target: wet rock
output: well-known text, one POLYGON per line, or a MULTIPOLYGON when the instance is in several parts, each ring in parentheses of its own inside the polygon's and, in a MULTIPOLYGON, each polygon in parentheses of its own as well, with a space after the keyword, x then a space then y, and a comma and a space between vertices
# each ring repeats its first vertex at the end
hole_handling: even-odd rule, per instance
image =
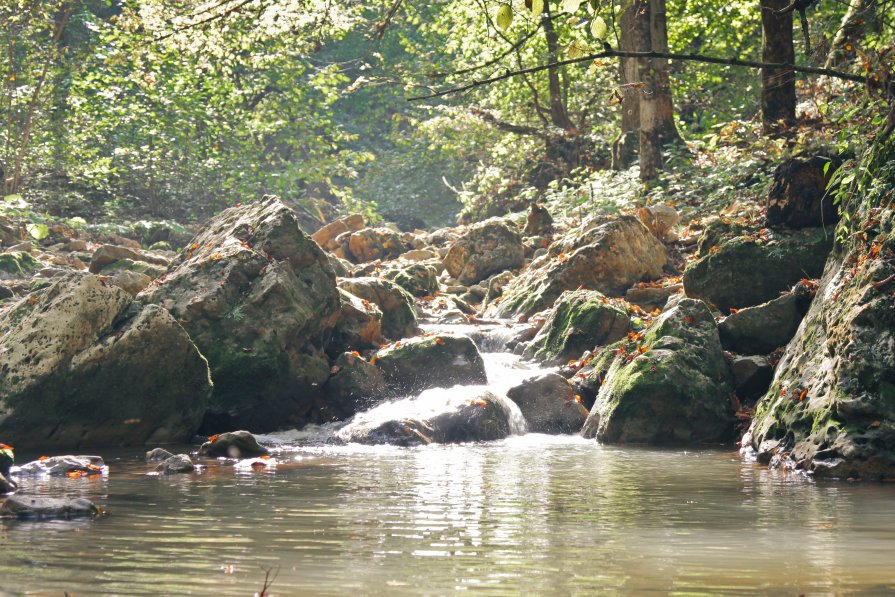
POLYGON ((523 233, 526 236, 543 236, 552 234, 553 230, 553 219, 548 210, 542 204, 532 204, 529 208, 523 233))
POLYGON ((12 447, 5 444, 0 444, 0 495, 14 492, 17 487, 16 482, 11 479, 10 470, 14 462, 14 452, 12 447))
POLYGON ((384 277, 393 281, 413 296, 420 297, 432 295, 438 290, 437 270, 433 266, 421 263, 415 263, 396 267, 385 272, 384 277))
POLYGON ((672 309, 657 317, 641 339, 614 351, 610 366, 582 431, 584 437, 595 437, 606 443, 678 444, 693 445, 731 440, 735 429, 735 420, 730 397, 733 387, 712 314, 703 302, 684 298, 672 309))
POLYGON ((556 302, 544 325, 522 354, 525 358, 543 361, 549 364, 560 364, 579 357, 587 350, 592 350, 595 346, 610 344, 622 339, 631 331, 631 322, 626 310, 615 306, 603 295, 597 291, 578 290, 564 292, 556 302))
POLYGON ((367 444, 389 444, 403 446, 414 446, 435 443, 454 443, 503 439, 510 435, 512 413, 503 400, 489 392, 467 397, 446 394, 443 390, 410 400, 402 401, 397 406, 385 405, 360 414, 339 432, 339 437, 347 442, 367 444))
POLYGON ((365 225, 364 217, 359 214, 352 214, 350 215, 329 223, 320 228, 312 235, 312 239, 316 242, 323 248, 331 252, 340 246, 336 239, 342 234, 348 232, 354 232, 363 229, 365 225))
POLYGON ((177 454, 166 459, 157 466, 155 471, 163 475, 190 473, 195 471, 195 466, 187 454, 177 454))
POLYGON ((56 498, 22 495, 8 497, 0 506, 0 518, 33 519, 37 520, 58 519, 69 519, 83 517, 93 517, 103 514, 103 510, 86 498, 56 498))
POLYGON ((0 495, 3 495, 13 493, 17 488, 17 483, 7 476, 0 472, 0 495))
POLYGON ((752 402, 763 396, 769 388, 773 377, 774 369, 766 357, 752 355, 754 356, 736 356, 731 359, 730 367, 734 378, 735 390, 737 396, 744 401, 752 402))
POLYGON ((395 343, 384 348, 376 354, 375 363, 382 372, 391 393, 403 395, 418 393, 428 388, 441 387, 449 387, 459 384, 483 384, 487 382, 484 362, 474 342, 468 336, 443 334, 435 336, 413 338, 395 343))
POLYGON ((775 298, 782 292, 787 291, 802 278, 819 277, 833 242, 833 234, 820 229, 806 229, 793 232, 781 232, 767 231, 762 235, 748 234, 726 241, 704 257, 690 264, 683 276, 684 289, 687 297, 704 299, 725 313, 731 308, 741 308, 760 304, 775 298))
POLYGON ((160 462, 168 459, 174 456, 174 454, 164 449, 160 448, 156 448, 145 453, 145 460, 148 462, 152 462, 156 461, 160 462))
POLYGON ((341 307, 339 317, 334 328, 330 342, 327 348, 327 354, 336 355, 347 351, 377 348, 383 343, 381 326, 383 315, 379 308, 372 302, 355 296, 349 292, 340 288, 341 307))
POLYGON ((796 332, 804 314, 799 308, 799 301, 794 294, 788 293, 780 297, 760 305, 742 309, 728 316, 719 323, 719 332, 722 344, 725 349, 742 354, 767 354, 779 347, 787 344, 796 332))
POLYGON ((224 457, 238 459, 269 455, 269 451, 258 443, 255 437, 249 431, 241 430, 233 432, 226 432, 209 437, 207 441, 201 445, 198 451, 198 456, 213 457, 224 457))
POLYGON ((342 241, 342 250, 344 257, 355 263, 365 263, 377 260, 385 260, 397 258, 405 249, 399 233, 389 228, 366 228, 356 232, 346 233, 347 239, 339 237, 342 241))
POLYGON ((64 455, 62 456, 44 457, 38 460, 27 463, 18 468, 17 474, 21 476, 66 476, 72 474, 93 475, 102 473, 106 464, 100 456, 80 455, 64 455))
POLYGON ((345 352, 336 359, 332 368, 334 372, 324 387, 324 393, 326 405, 326 413, 333 419, 342 419, 350 417, 359 411, 366 410, 383 399, 387 393, 387 386, 384 378, 379 368, 355 354, 345 352))
POLYGON ((766 226, 784 225, 793 228, 819 227, 821 226, 834 227, 838 220, 838 209, 834 202, 835 194, 827 192, 828 183, 842 160, 819 156, 813 156, 809 158, 791 158, 779 165, 773 175, 773 182, 767 198, 766 226))
POLYGON ((491 303, 486 313, 486 317, 501 318, 530 315, 548 307, 565 291, 580 288, 599 291, 607 295, 620 296, 635 283, 659 278, 666 262, 665 247, 636 218, 625 216, 615 219, 595 218, 585 223, 562 240, 551 245, 548 254, 533 261, 525 271, 506 286, 500 303, 491 303))
POLYGON ((184 442, 196 431, 206 407, 212 387, 207 363, 184 330, 167 311, 155 305, 141 306, 127 293, 90 274, 72 273, 15 304, 0 315, 0 434, 20 448, 52 449, 66 447, 141 445, 150 442, 184 442))
POLYGON ((889 285, 895 272, 891 259, 895 249, 895 213, 886 209, 880 216, 879 233, 865 244, 859 242, 832 256, 821 279, 817 295, 796 336, 787 346, 778 366, 771 388, 757 406, 751 429, 752 446, 767 456, 787 453, 797 467, 823 477, 877 479, 895 477, 895 314, 889 285))
POLYGON ((517 269, 523 265, 524 253, 521 236, 515 226, 502 219, 494 218, 473 225, 456 241, 452 244, 444 260, 444 266, 451 275, 458 279, 461 284, 468 285, 485 279, 490 275, 507 270, 517 269))
POLYGON ((4 272, 18 276, 27 276, 39 270, 43 265, 28 252, 24 251, 11 251, 9 252, 0 253, 0 272, 4 272))
POLYGON ((207 357, 216 386, 202 429, 210 433, 237 426, 260 432, 307 422, 322 384, 329 376, 329 365, 324 350, 341 305, 332 268, 321 248, 299 229, 294 211, 275 197, 267 197, 257 202, 227 209, 208 222, 171 266, 165 277, 140 294, 141 299, 167 308, 187 330, 202 353, 207 357))
POLYGON ((382 318, 381 327, 383 335, 392 339, 398 339, 414 335, 418 328, 416 313, 413 306, 413 297, 394 282, 378 278, 368 277, 359 278, 344 278, 338 281, 338 287, 377 306, 382 311, 382 318))
POLYGON ((579 402, 571 385, 565 378, 556 373, 549 373, 526 381, 510 389, 506 396, 519 407, 527 423, 528 431, 538 433, 579 433, 588 415, 587 409, 579 402))
POLYGON ((680 223, 680 216, 677 211, 671 206, 664 204, 658 204, 642 207, 637 211, 638 217, 655 237, 665 242, 672 242, 678 239, 674 230, 680 223))

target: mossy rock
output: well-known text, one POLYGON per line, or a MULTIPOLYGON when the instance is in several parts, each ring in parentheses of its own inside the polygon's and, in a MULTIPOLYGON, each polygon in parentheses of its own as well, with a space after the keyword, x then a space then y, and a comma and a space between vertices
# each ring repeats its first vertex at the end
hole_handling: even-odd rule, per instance
POLYGON ((433 295, 438 289, 437 271, 435 267, 421 263, 415 263, 398 267, 385 272, 384 277, 393 281, 413 296, 420 297, 433 295))
POLYGON ((395 340, 414 335, 417 331, 418 325, 416 311, 413 304, 413 298, 408 292, 392 281, 373 277, 362 277, 358 278, 343 278, 338 281, 338 287, 352 294, 377 306, 382 313, 381 327, 383 335, 391 339, 395 340))
POLYGON ((394 343, 379 351, 375 357, 375 363, 383 373, 391 393, 399 395, 409 395, 418 393, 428 388, 449 387, 460 384, 482 384, 487 383, 484 361, 473 341, 468 336, 443 334, 439 336, 419 337, 394 343))
POLYGON ((37 271, 42 267, 41 263, 28 252, 20 251, 0 253, 0 270, 12 274, 19 276, 27 276, 37 271))
POLYGON ((522 267, 524 260, 524 249, 521 236, 517 226, 501 218, 493 218, 475 224, 469 227, 460 239, 453 243, 444 259, 444 265, 450 275, 458 279, 461 284, 468 285, 481 281, 494 274, 522 267))
POLYGON ((702 301, 683 299, 675 307, 658 317, 642 338, 618 350, 582 431, 584 437, 595 437, 605 443, 630 443, 656 445, 696 445, 728 441, 733 437, 736 421, 731 403, 732 381, 722 350, 712 314, 702 301))
POLYGON ((592 350, 596 346, 614 343, 623 338, 632 330, 631 321, 626 311, 613 305, 603 294, 596 291, 577 290, 564 292, 556 302, 552 312, 537 335, 525 349, 524 354, 526 358, 543 361, 549 364, 556 364, 580 357, 586 350, 592 350))
POLYGON ((688 267, 683 276, 684 291, 688 297, 703 299, 725 313, 732 308, 742 308, 760 304, 776 298, 780 293, 788 290, 802 278, 814 278, 820 276, 833 243, 833 230, 806 229, 792 232, 780 232, 768 231, 763 235, 758 234, 739 236, 724 242, 713 252, 694 262, 688 267))

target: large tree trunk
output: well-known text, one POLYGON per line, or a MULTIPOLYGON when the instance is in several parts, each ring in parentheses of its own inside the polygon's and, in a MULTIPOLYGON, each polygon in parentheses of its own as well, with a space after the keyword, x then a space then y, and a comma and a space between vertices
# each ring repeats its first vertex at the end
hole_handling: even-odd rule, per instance
MULTIPOLYGON (((642 61, 640 68, 640 81, 643 85, 640 91, 640 178, 645 180, 655 177, 662 166, 662 148, 669 143, 680 141, 680 137, 675 125, 672 99, 670 89, 667 59, 650 59, 642 61)), ((636 19, 638 28, 642 28, 650 44, 644 49, 659 52, 668 52, 665 0, 639 0, 635 6, 639 6, 636 19)))
MULTIPOLYGON (((639 60, 634 58, 620 58, 619 69, 620 88, 621 124, 620 135, 613 141, 612 156, 612 168, 616 170, 627 168, 635 159, 639 144, 640 114, 640 95, 636 85, 639 80, 639 60)), ((642 30, 636 25, 636 14, 638 3, 634 0, 626 0, 622 5, 619 21, 620 36, 618 44, 621 51, 637 51, 648 46, 648 40, 641 39, 642 30)))
MULTIPOLYGON (((790 69, 776 69, 764 68, 762 72, 762 86, 761 105, 763 130, 765 134, 778 134, 795 123, 795 109, 796 105, 794 72, 790 69)), ((788 0, 760 0, 762 28, 762 61, 768 63, 783 63, 794 64, 793 24, 792 11, 782 15, 778 12, 788 5, 788 0)))
MULTIPOLYGON (((572 130, 574 126, 568 114, 561 86, 558 67, 549 67, 548 72, 548 77, 550 101, 550 115, 553 125, 565 130, 572 130)), ((559 59, 559 50, 560 46, 558 35, 550 18, 549 9, 545 13, 546 18, 542 18, 541 22, 545 35, 548 52, 548 64, 555 64, 559 59)))

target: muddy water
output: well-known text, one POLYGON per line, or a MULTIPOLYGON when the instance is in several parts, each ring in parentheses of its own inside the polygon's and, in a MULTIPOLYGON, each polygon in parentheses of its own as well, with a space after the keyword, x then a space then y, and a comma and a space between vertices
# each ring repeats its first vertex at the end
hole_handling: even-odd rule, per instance
MULTIPOLYGON (((110 474, 92 479, 22 480, 22 493, 89 496, 109 512, 95 521, 36 523, 0 521, 0 594, 250 595, 262 588, 267 569, 274 578, 270 592, 275 595, 439 595, 461 591, 487 595, 629 593, 809 593, 895 593, 895 486, 817 483, 802 477, 770 472, 726 450, 660 450, 606 447, 584 439, 527 434, 492 443, 414 448, 343 446, 330 444, 334 428, 267 436, 276 451, 277 467, 259 470, 214 460, 199 474, 166 478, 149 475, 140 454, 105 452, 110 474)), ((515 370, 513 358, 489 358, 489 369, 500 383, 533 373, 515 370)))

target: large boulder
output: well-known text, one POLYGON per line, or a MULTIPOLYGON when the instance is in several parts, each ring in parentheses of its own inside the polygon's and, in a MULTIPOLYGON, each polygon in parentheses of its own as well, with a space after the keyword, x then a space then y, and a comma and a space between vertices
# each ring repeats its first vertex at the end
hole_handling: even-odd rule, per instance
POLYGON ((323 226, 312 235, 312 239, 316 242, 323 248, 330 251, 335 250, 340 246, 336 239, 342 234, 353 232, 363 229, 365 224, 364 217, 360 214, 351 214, 327 224, 323 226))
POLYGON ((515 226, 500 218, 493 218, 473 225, 456 241, 452 244, 444 260, 444 265, 450 275, 458 279, 460 283, 466 285, 473 284, 501 271, 516 269, 523 265, 524 257, 524 250, 521 236, 515 226))
POLYGON ((329 376, 329 365, 324 350, 341 305, 332 268, 320 247, 299 229, 294 211, 275 197, 266 197, 258 202, 227 209, 208 222, 171 266, 165 277, 139 295, 146 301, 166 307, 188 331, 209 362, 216 387, 203 429, 207 434, 238 426, 260 432, 308 421, 320 386, 329 376))
POLYGON ((824 263, 833 243, 833 231, 820 229, 806 229, 792 232, 777 232, 768 230, 738 236, 713 247, 707 255, 689 265, 683 276, 684 291, 688 297, 702 299, 726 313, 730 308, 741 308, 756 305, 774 299, 782 292, 786 291, 802 278, 816 278, 823 272, 824 263))
POLYGON ((391 393, 402 395, 416 394, 428 388, 441 387, 449 387, 459 384, 483 384, 487 382, 484 362, 474 342, 468 336, 443 334, 439 335, 413 338, 392 344, 379 351, 374 357, 375 363, 381 370, 391 393))
POLYGON ((44 457, 24 464, 16 471, 19 476, 63 476, 76 477, 102 474, 108 470, 102 457, 89 455, 61 455, 63 456, 44 457))
POLYGON ((413 297, 398 285, 391 281, 373 277, 361 277, 359 278, 343 278, 338 281, 338 287, 352 294, 377 306, 382 313, 381 328, 382 334, 388 338, 395 340, 416 334, 418 326, 416 312, 413 305, 413 297))
POLYGON ((563 291, 581 288, 599 291, 607 295, 620 296, 635 283, 660 278, 666 259, 665 246, 650 233, 640 221, 630 215, 614 219, 595 218, 583 224, 560 241, 552 244, 547 254, 533 261, 525 271, 506 286, 500 301, 492 303, 485 314, 490 317, 528 316, 553 304, 563 291))
POLYGON ((332 357, 346 351, 378 348, 382 343, 382 322, 383 314, 377 306, 368 300, 362 299, 339 287, 341 304, 339 317, 333 330, 332 335, 327 351, 332 357))
POLYGON ((719 334, 724 348, 737 353, 754 355, 767 354, 779 347, 787 344, 794 335, 805 313, 796 294, 788 293, 780 297, 760 305, 742 309, 728 316, 719 323, 719 334))
POLYGON ((187 334, 167 311, 155 305, 142 306, 123 290, 109 286, 95 275, 77 273, 61 278, 51 286, 31 294, 0 315, 0 435, 18 447, 47 449, 63 447, 141 445, 150 442, 176 442, 188 440, 199 427, 212 389, 208 365, 187 334))
POLYGON ((693 445, 726 441, 732 438, 736 421, 730 397, 733 391, 728 365, 725 361, 714 319, 708 308, 702 301, 683 299, 676 306, 659 316, 641 338, 614 348, 614 358, 582 431, 584 437, 594 437, 606 443, 678 444, 693 445))
POLYGON ((576 359, 587 350, 591 350, 596 346, 614 343, 623 338, 631 331, 631 321, 626 310, 612 304, 608 298, 596 291, 576 290, 564 292, 556 302, 544 325, 524 351, 523 356, 553 364, 563 363, 571 359, 576 359))
POLYGON ((588 411, 581 403, 581 398, 575 394, 571 384, 563 377, 555 372, 526 380, 508 391, 506 396, 518 406, 527 424, 528 431, 539 433, 579 433, 588 415, 588 411))
POLYGON ((356 353, 344 353, 336 359, 332 368, 333 374, 323 388, 325 397, 325 410, 331 419, 343 419, 351 416, 358 412, 369 408, 383 399, 387 393, 387 385, 379 368, 365 360, 356 353))
POLYGON ((505 400, 487 391, 470 396, 459 395, 443 390, 434 390, 414 398, 386 404, 358 415, 337 434, 343 441, 366 444, 389 444, 405 446, 427 445, 433 443, 452 443, 496 440, 506 438, 514 431, 514 413, 505 400))
POLYGON ((751 442, 761 461, 788 459, 801 469, 826 477, 875 479, 895 477, 895 312, 892 295, 895 277, 895 213, 887 209, 879 225, 882 232, 868 243, 855 240, 849 250, 843 250, 830 259, 815 298, 795 337, 788 345, 778 366, 771 388, 757 406, 751 429, 751 442))
POLYGON ((785 225, 792 228, 821 227, 835 227, 839 217, 834 193, 829 193, 827 187, 841 160, 822 156, 813 156, 809 158, 792 158, 779 165, 774 172, 772 185, 767 198, 766 221, 767 226, 785 225))
POLYGON ((336 254, 355 263, 365 263, 377 260, 386 260, 398 257, 405 249, 399 233, 389 228, 365 228, 355 232, 342 234, 338 239, 342 243, 336 254))
POLYGON ((384 273, 384 277, 393 281, 413 296, 417 297, 430 296, 435 294, 438 289, 437 269, 432 265, 421 263, 411 263, 398 265, 384 273))
POLYGON ((250 432, 243 430, 228 432, 214 435, 201 445, 197 452, 199 456, 212 457, 226 457, 236 459, 249 458, 269 455, 269 450, 259 444, 257 440, 250 432))

